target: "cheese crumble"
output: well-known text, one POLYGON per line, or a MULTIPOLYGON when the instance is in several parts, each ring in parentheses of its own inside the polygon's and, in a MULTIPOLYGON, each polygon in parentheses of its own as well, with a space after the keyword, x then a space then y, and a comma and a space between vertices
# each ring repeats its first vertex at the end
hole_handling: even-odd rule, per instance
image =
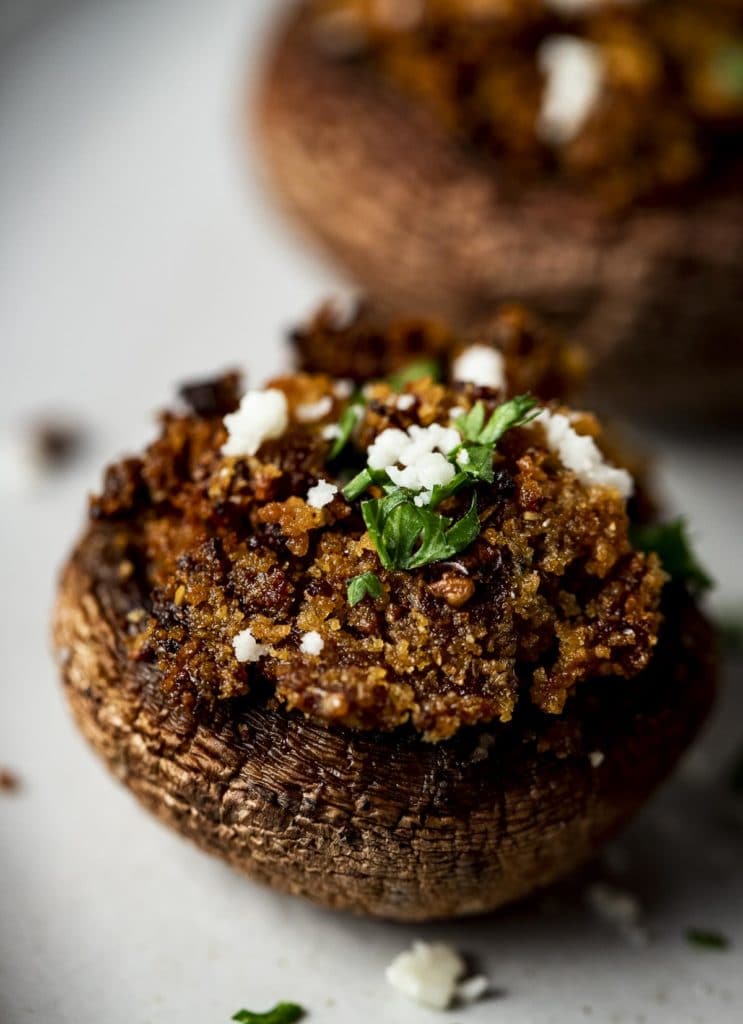
POLYGON ((303 635, 300 644, 300 650, 304 653, 313 656, 318 656, 322 651, 324 647, 324 641, 322 637, 318 632, 313 630, 308 632, 303 635))
POLYGON ((314 422, 321 419, 331 411, 333 404, 332 397, 325 395, 315 402, 301 404, 296 409, 296 413, 297 419, 301 422, 314 422))
POLYGON ((385 973, 388 983, 399 992, 422 1005, 439 1010, 446 1010, 455 998, 464 1002, 470 1002, 481 997, 489 987, 488 980, 481 975, 460 981, 466 970, 466 964, 458 953, 443 943, 430 943, 415 941, 410 949, 399 954, 388 966, 385 973))
POLYGON ((548 446, 555 453, 566 468, 573 471, 581 482, 588 486, 595 485, 613 488, 625 499, 633 493, 633 481, 631 476, 626 470, 614 467, 607 463, 592 437, 578 434, 573 427, 568 416, 544 409, 532 420, 544 428, 548 446))
POLYGON ((504 359, 502 353, 496 349, 486 345, 476 344, 465 349, 454 361, 452 365, 452 376, 453 380, 501 390, 505 390, 506 383, 504 359))
POLYGON ((598 101, 604 77, 604 67, 599 48, 594 44, 572 35, 552 35, 545 39, 538 51, 539 68, 547 77, 538 124, 538 133, 545 142, 556 144, 569 143, 579 132, 598 101))
POLYGON ((287 399, 284 393, 276 388, 264 390, 249 390, 243 397, 237 411, 226 415, 223 421, 228 433, 228 437, 221 450, 224 456, 254 456, 264 441, 281 437, 287 429, 289 420, 287 399))
POLYGON ((232 643, 237 661, 242 663, 251 662, 256 662, 267 652, 267 648, 256 640, 250 628, 246 628, 234 637, 232 643))
POLYGON ((306 501, 312 507, 320 509, 329 504, 338 490, 337 486, 328 482, 324 479, 320 479, 317 484, 308 489, 306 501))

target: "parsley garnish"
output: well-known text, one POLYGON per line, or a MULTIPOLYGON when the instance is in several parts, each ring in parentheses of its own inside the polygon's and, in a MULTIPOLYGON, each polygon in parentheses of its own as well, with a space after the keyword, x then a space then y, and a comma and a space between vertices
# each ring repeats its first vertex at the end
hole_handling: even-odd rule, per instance
POLYGON ((348 603, 352 607, 361 602, 367 595, 376 599, 382 595, 382 586, 380 581, 374 573, 370 572, 366 572, 352 578, 347 585, 347 591, 348 603))
POLYGON ((470 411, 457 419, 454 425, 459 429, 466 441, 481 445, 495 445, 502 436, 512 427, 524 425, 532 420, 539 413, 534 410, 538 402, 530 395, 526 394, 514 398, 497 407, 485 424, 485 408, 482 402, 477 402, 470 411))
POLYGON ((292 1024, 300 1019, 304 1014, 303 1008, 296 1004, 288 1002, 279 1002, 272 1009, 262 1013, 255 1012, 244 1009, 238 1010, 231 1019, 241 1024, 292 1024))
POLYGON ((722 951, 727 950, 730 946, 730 941, 727 936, 719 932, 711 930, 696 928, 689 928, 686 933, 686 938, 689 944, 708 950, 717 951, 722 951))
POLYGON ((631 528, 630 535, 633 546, 642 551, 657 553, 664 569, 675 581, 684 583, 693 591, 698 593, 710 588, 713 584, 711 579, 701 566, 691 548, 687 534, 686 525, 683 519, 678 519, 668 523, 636 525, 631 528))
POLYGON ((439 380, 441 372, 440 364, 434 359, 424 357, 413 361, 390 373, 386 379, 390 387, 397 392, 402 391, 406 384, 420 379, 429 378, 435 381, 439 380))
POLYGON ((339 432, 328 454, 328 461, 334 460, 343 450, 350 439, 353 431, 362 413, 364 401, 360 395, 353 399, 343 412, 338 423, 339 432))
MULTIPOLYGON (((468 512, 457 521, 436 511, 440 504, 466 486, 472 486, 478 481, 493 482, 493 453, 500 438, 512 427, 523 425, 534 418, 536 402, 530 395, 521 395, 497 407, 486 422, 486 408, 481 401, 454 422, 463 440, 445 456, 457 471, 448 483, 434 486, 428 495, 395 485, 385 470, 367 467, 355 476, 342 491, 348 502, 360 498, 373 484, 380 488, 383 496, 368 498, 361 503, 361 512, 383 568, 410 570, 453 557, 471 545, 480 532, 476 495, 472 495, 468 512)), ((370 592, 357 576, 348 585, 349 602, 355 604, 370 592)))
POLYGON ((371 499, 362 503, 361 509, 363 518, 383 566, 388 569, 401 569, 408 570, 422 567, 433 562, 450 558, 470 545, 478 535, 480 526, 474 494, 467 514, 456 522, 430 509, 416 506, 404 489, 400 488, 383 499, 371 499))

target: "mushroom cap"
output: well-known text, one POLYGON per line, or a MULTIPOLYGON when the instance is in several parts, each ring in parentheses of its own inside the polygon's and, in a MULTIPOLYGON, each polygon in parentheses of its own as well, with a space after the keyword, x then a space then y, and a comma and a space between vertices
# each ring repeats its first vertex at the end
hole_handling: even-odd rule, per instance
POLYGON ((743 384, 743 348, 735 340, 743 311, 743 168, 738 161, 710 185, 675 203, 638 205, 612 218, 590 192, 545 174, 516 194, 494 161, 485 161, 452 140, 425 110, 401 95, 361 62, 332 60, 315 45, 308 13, 300 6, 280 25, 258 97, 258 131, 275 191, 287 210, 371 293, 410 313, 418 309, 443 313, 461 323, 475 323, 502 299, 523 301, 572 332, 572 338, 593 353, 593 392, 623 410, 647 416, 739 422, 743 384))
POLYGON ((684 590, 666 587, 664 625, 650 667, 632 680, 603 679, 581 689, 558 719, 528 709, 508 725, 463 731, 451 740, 433 746, 406 729, 384 734, 327 727, 256 694, 217 704, 206 716, 198 706, 174 702, 164 690, 156 666, 128 657, 128 615, 143 604, 135 575, 125 579, 119 571, 121 523, 93 521, 63 571, 54 620, 54 639, 66 694, 79 728, 110 769, 154 814, 202 847, 258 880, 325 905, 399 920, 423 920, 486 912, 549 884, 587 859, 626 822, 670 770, 699 727, 715 690, 710 628, 684 590))

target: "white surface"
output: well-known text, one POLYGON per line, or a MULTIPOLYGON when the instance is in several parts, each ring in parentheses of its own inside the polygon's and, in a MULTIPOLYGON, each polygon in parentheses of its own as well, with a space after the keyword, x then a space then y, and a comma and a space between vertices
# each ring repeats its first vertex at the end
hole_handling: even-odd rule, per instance
MULTIPOLYGON (((426 1022, 437 1017, 404 1001, 384 982, 384 966, 415 937, 450 943, 474 957, 502 994, 448 1015, 454 1021, 542 1024, 585 1021, 731 1024, 743 1019, 743 879, 743 814, 725 796, 718 776, 743 732, 742 701, 729 690, 706 742, 707 760, 697 753, 614 850, 619 882, 641 895, 653 940, 646 949, 634 948, 587 912, 572 889, 551 914, 538 904, 467 924, 414 928, 352 920, 264 890, 235 875, 150 819, 105 772, 75 732, 65 710, 47 648, 47 623, 56 569, 82 520, 85 492, 96 485, 103 461, 145 439, 152 410, 170 400, 174 380, 235 363, 249 364, 254 384, 283 363, 280 335, 334 283, 276 220, 240 149, 238 100, 246 62, 253 66, 270 0, 138 0, 124 4, 99 1, 61 9, 20 30, 0 56, 0 353, 2 358, 0 428, 51 409, 72 410, 92 428, 91 447, 79 468, 45 482, 33 495, 3 494, 0 503, 2 681, 0 685, 0 763, 17 771, 24 786, 17 795, 0 795, 0 1021, 66 1024, 222 1024, 240 1006, 263 1009, 282 997, 298 1000, 311 1011, 311 1021, 426 1022), (687 946, 682 933, 689 924, 722 929, 737 943, 728 954, 701 953, 687 946)), ((725 456, 713 444, 666 445, 662 469, 670 496, 688 512, 707 561, 722 583, 717 602, 743 601, 740 549, 741 470, 736 450, 725 456)))

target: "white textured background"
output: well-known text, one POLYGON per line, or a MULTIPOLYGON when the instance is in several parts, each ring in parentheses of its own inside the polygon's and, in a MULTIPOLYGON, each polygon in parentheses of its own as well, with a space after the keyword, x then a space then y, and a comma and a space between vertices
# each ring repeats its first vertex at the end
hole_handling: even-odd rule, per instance
MULTIPOLYGON (((588 1021, 732 1024, 743 1019, 743 810, 726 797, 720 778, 743 735, 740 665, 728 671, 729 685, 707 740, 614 850, 621 877, 646 905, 651 943, 636 950, 583 910, 574 893, 549 915, 535 905, 476 922, 422 929, 355 921, 258 889, 155 824, 103 770, 75 733, 63 706, 48 652, 47 624, 56 568, 82 520, 85 492, 96 486, 102 462, 146 439, 153 409, 169 401, 175 380, 241 362, 257 380, 284 364, 283 331, 338 282, 289 235, 267 201, 239 134, 240 98, 247 67, 255 71, 267 17, 281 5, 265 0, 102 0, 61 4, 0 2, 0 428, 4 433, 48 410, 70 411, 90 427, 90 443, 80 464, 29 493, 0 492, 0 763, 21 775, 22 791, 0 797, 0 1021, 65 1024, 222 1024, 241 1005, 262 1009, 283 997, 303 1002, 317 1021, 424 1022, 435 1018, 385 988, 382 966, 415 935, 444 938, 477 957, 502 994, 448 1019, 515 1024, 588 1021), (737 944, 726 954, 701 953, 684 943, 688 925, 722 928, 737 944)), ((743 607, 740 450, 732 442, 674 442, 657 437, 661 472, 671 503, 687 511, 705 559, 721 583, 715 603, 743 607)))

